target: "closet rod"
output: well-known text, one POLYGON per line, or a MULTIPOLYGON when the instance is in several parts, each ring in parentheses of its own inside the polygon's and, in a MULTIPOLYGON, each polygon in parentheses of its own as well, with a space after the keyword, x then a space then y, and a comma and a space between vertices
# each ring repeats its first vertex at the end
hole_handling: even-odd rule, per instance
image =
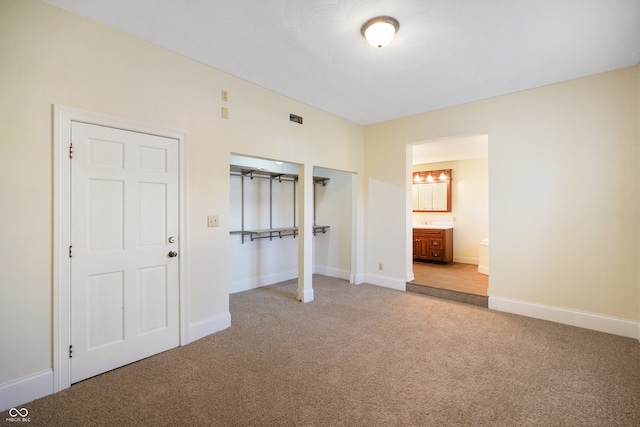
POLYGON ((261 175, 249 173, 245 173, 235 172, 231 171, 230 174, 232 176, 236 176, 247 177, 251 179, 258 178, 263 179, 276 180, 280 182, 285 181, 290 181, 297 182, 298 178, 294 176, 286 175, 261 175))

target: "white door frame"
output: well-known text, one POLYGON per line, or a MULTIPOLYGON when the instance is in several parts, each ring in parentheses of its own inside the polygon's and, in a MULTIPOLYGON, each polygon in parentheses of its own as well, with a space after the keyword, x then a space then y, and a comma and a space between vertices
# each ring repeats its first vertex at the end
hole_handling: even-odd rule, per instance
POLYGON ((53 387, 55 393, 71 386, 71 367, 69 355, 69 348, 71 337, 71 318, 70 289, 71 283, 69 251, 70 239, 70 194, 71 186, 69 152, 72 122, 80 122, 175 139, 179 142, 179 261, 179 297, 180 345, 186 345, 189 341, 187 331, 188 308, 186 297, 187 272, 186 268, 187 250, 188 246, 186 233, 187 215, 187 183, 186 178, 187 132, 175 130, 124 119, 61 106, 54 106, 53 154, 54 158, 53 170, 54 174, 53 203, 53 314, 53 387))

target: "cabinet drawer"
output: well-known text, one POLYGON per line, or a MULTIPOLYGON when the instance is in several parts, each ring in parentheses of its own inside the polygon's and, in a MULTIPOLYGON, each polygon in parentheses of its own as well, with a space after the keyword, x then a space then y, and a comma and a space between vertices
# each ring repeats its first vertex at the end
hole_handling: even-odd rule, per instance
POLYGON ((431 260, 442 261, 444 260, 443 251, 439 250, 433 250, 433 248, 430 252, 430 258, 431 260))
POLYGON ((429 239, 430 243, 430 245, 429 245, 431 249, 440 249, 444 247, 442 238, 433 238, 433 237, 429 239))
POLYGON ((430 229, 414 229, 412 234, 427 237, 444 237, 444 230, 430 229))

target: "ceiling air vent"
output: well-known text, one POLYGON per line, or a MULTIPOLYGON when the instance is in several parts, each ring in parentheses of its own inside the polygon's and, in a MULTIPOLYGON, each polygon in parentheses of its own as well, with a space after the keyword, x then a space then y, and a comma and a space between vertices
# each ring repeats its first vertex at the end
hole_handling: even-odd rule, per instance
POLYGON ((294 114, 290 114, 290 121, 293 122, 297 123, 302 125, 303 123, 303 118, 294 114))

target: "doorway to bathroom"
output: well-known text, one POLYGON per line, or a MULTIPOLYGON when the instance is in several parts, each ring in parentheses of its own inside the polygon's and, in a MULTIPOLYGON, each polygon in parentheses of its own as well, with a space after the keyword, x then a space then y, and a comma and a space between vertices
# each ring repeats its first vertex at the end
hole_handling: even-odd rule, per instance
POLYGON ((407 290, 484 306, 488 303, 489 268, 488 257, 488 134, 445 138, 422 141, 411 144, 412 155, 411 184, 413 197, 411 211, 413 238, 412 265, 413 279, 407 283, 407 290), (421 177, 436 176, 444 170, 450 183, 449 208, 437 209, 417 205, 418 193, 423 194, 423 184, 417 185, 421 177), (447 229, 443 235, 426 245, 422 234, 447 229), (438 259, 437 245, 433 251, 430 244, 439 245, 452 254, 442 260, 438 259), (426 246, 429 254, 415 253, 426 246), (430 257, 432 251, 437 258, 430 257))

